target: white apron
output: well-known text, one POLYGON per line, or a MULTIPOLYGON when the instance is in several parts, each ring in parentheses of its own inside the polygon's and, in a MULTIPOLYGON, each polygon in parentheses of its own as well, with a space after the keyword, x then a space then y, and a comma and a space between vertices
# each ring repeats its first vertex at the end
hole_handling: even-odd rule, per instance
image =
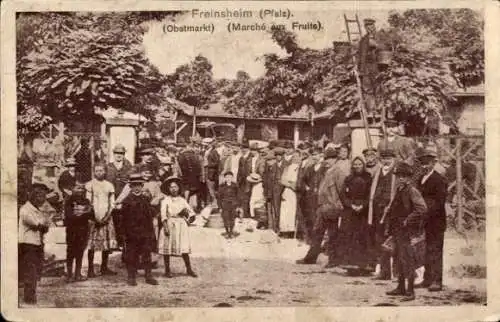
POLYGON ((281 203, 279 221, 279 232, 294 232, 296 228, 297 202, 297 193, 293 190, 296 186, 299 167, 299 164, 292 164, 286 168, 283 174, 281 181, 284 187, 281 198, 281 203))

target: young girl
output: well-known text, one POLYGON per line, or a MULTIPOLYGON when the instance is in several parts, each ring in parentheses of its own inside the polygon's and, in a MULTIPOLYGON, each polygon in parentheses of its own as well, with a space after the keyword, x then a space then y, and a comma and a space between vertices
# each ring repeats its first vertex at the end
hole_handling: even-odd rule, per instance
POLYGON ((66 282, 81 281, 85 279, 81 274, 82 261, 83 255, 88 243, 89 225, 89 221, 94 219, 94 212, 91 204, 85 195, 85 183, 77 182, 71 195, 65 200, 65 213, 64 222, 66 229, 66 240, 67 248, 66 257, 67 273, 66 282), (73 273, 73 264, 74 260, 76 264, 74 276, 73 273))
POLYGON ((105 180, 105 166, 101 164, 97 164, 94 168, 94 179, 87 183, 86 187, 87 193, 87 199, 89 199, 94 209, 95 215, 95 220, 91 223, 88 256, 88 273, 87 277, 91 278, 96 276, 94 270, 94 255, 95 251, 102 251, 101 275, 117 275, 108 268, 108 258, 111 250, 117 247, 117 243, 115 237, 114 227, 111 218, 111 212, 115 197, 114 187, 109 181, 105 180))
POLYGON ((166 179, 161 186, 162 191, 166 196, 161 202, 160 216, 162 224, 162 231, 159 235, 158 247, 159 249, 158 253, 164 256, 165 272, 165 277, 172 277, 170 270, 170 256, 182 256, 185 264, 188 276, 197 277, 197 274, 192 270, 189 255, 191 248, 188 223, 194 219, 195 214, 193 210, 186 200, 180 194, 180 178, 174 176, 166 179))

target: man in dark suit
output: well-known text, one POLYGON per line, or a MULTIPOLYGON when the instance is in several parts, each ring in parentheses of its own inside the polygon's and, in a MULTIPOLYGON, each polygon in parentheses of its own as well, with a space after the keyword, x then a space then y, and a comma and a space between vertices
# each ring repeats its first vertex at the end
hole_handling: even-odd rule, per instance
POLYGON ((417 187, 421 193, 428 207, 427 220, 425 225, 426 239, 426 255, 424 279, 422 283, 415 286, 418 287, 426 287, 431 291, 442 291, 443 261, 443 253, 444 235, 446 228, 446 219, 445 204, 447 193, 447 184, 446 179, 434 170, 437 156, 436 152, 429 149, 421 149, 417 156, 425 172, 420 178, 417 184, 417 187))
POLYGON ((266 197, 271 207, 269 222, 269 228, 274 230, 275 232, 279 232, 279 218, 281 202, 281 194, 283 190, 283 186, 281 184, 281 177, 286 166, 283 156, 285 152, 283 148, 278 147, 274 149, 275 162, 274 162, 268 166, 266 176, 269 181, 266 197))
POLYGON ((250 217, 250 210, 249 206, 250 194, 250 185, 246 179, 250 173, 250 169, 248 160, 251 159, 252 155, 249 149, 248 142, 244 142, 241 147, 242 155, 239 161, 237 177, 237 181, 240 192, 240 206, 243 211, 243 217, 250 217))
POLYGON ((221 157, 217 149, 222 144, 215 141, 212 141, 209 149, 207 153, 207 175, 206 180, 207 188, 209 193, 210 201, 213 205, 217 205, 216 195, 216 191, 219 185, 219 181, 221 157))
POLYGON ((184 151, 180 153, 178 159, 179 165, 181 169, 182 175, 182 184, 184 191, 184 196, 188 202, 192 195, 196 195, 197 199, 198 208, 200 208, 196 210, 201 210, 200 195, 201 190, 202 168, 202 164, 198 154, 195 150, 195 145, 197 142, 197 138, 191 138, 191 141, 184 151))

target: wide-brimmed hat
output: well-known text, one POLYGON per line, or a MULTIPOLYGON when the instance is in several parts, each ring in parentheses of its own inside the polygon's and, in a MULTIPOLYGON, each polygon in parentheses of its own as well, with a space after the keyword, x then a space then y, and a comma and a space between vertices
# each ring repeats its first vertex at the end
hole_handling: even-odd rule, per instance
POLYGON ((140 183, 144 183, 144 180, 141 174, 139 173, 133 173, 129 175, 128 182, 129 184, 140 183))
POLYGON ((46 184, 42 182, 37 181, 32 183, 31 188, 32 191, 36 189, 39 189, 44 190, 45 193, 49 193, 51 190, 46 184))
POLYGON ((126 153, 126 148, 121 144, 117 144, 113 149, 113 153, 119 153, 123 154, 126 153))
POLYGON ((75 158, 68 158, 65 163, 66 168, 67 167, 71 166, 75 166, 76 165, 76 161, 75 158))
POLYGON ((234 176, 232 175, 234 175, 232 171, 228 170, 229 171, 225 171, 223 174, 223 176, 230 175, 234 176))
POLYGON ((165 179, 162 183, 160 187, 160 189, 164 194, 168 194, 168 189, 171 183, 174 182, 176 182, 180 187, 181 182, 181 178, 180 178, 177 176, 173 175, 165 179))
POLYGON ((247 175, 247 181, 251 183, 258 183, 262 182, 262 178, 259 174, 255 173, 251 173, 248 177, 247 175))

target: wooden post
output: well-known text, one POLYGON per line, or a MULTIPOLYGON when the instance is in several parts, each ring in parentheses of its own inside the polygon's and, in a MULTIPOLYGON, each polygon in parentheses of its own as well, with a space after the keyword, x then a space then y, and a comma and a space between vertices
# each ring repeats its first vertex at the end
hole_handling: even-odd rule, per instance
POLYGON ((197 109, 195 105, 193 108, 193 122, 192 126, 193 126, 192 132, 192 136, 194 137, 196 133, 196 113, 197 109))
POLYGON ((462 157, 461 152, 462 138, 457 138, 456 157, 456 168, 457 182, 456 186, 457 196, 457 218, 458 230, 462 230, 463 218, 464 211, 463 200, 463 182, 462 177, 463 179, 462 168, 462 157))
POLYGON ((298 122, 294 122, 294 130, 293 134, 294 146, 295 150, 297 148, 300 137, 299 128, 298 122))

